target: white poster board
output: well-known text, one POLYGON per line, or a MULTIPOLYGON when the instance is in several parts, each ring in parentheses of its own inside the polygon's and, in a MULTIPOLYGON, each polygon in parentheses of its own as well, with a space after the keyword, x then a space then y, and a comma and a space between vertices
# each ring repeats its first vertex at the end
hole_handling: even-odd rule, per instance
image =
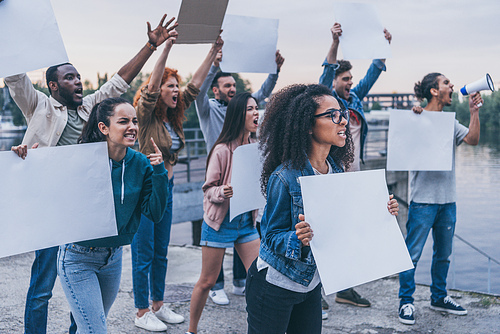
POLYGON ((180 33, 175 44, 188 44, 211 43, 215 42, 219 34, 228 4, 228 0, 183 0, 179 12, 177 19, 179 24, 176 30, 180 33))
POLYGON ((340 46, 344 59, 383 59, 391 57, 390 45, 384 35, 384 27, 381 22, 377 13, 375 4, 359 3, 335 2, 333 5, 336 22, 340 23, 342 28, 342 34, 340 37, 340 46))
POLYGON ((258 142, 237 147, 233 153, 233 163, 231 180, 231 184, 233 188, 233 196, 230 200, 230 221, 238 215, 246 212, 265 207, 266 201, 261 192, 260 184, 260 180, 262 169, 261 153, 258 148, 258 142))
POLYGON ((0 53, 0 78, 22 73, 62 63, 68 62, 68 58, 58 27, 54 13, 51 5, 50 0, 5 0, 0 2, 0 47, 2 51, 0 53))
POLYGON ((318 269, 326 295, 348 288, 384 277, 413 268, 404 240, 395 217, 388 212, 387 207, 389 196, 387 189, 384 170, 366 171, 302 177, 300 179, 306 221, 310 224, 314 232, 314 236, 311 241, 311 247, 318 269))
POLYGON ((0 174, 2 179, 0 193, 0 224, 2 232, 0 236, 0 258, 17 254, 67 243, 117 235, 117 231, 108 154, 106 142, 34 149, 29 151, 25 161, 10 151, 0 152, 0 174))
POLYGON ((276 56, 279 20, 273 19, 231 15, 226 15, 224 20, 222 37, 224 41, 222 52, 223 56, 220 65, 222 71, 232 73, 244 72, 249 73, 277 73, 276 56))
POLYGON ((452 169, 455 117, 455 113, 449 112, 432 112, 424 111, 420 114, 416 114, 412 111, 404 110, 390 110, 388 138, 387 170, 396 171, 449 171, 452 169))

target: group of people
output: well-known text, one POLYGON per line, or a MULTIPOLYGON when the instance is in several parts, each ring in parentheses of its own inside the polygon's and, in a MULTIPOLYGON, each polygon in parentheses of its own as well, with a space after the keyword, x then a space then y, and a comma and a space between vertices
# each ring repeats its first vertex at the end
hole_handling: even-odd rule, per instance
MULTIPOLYGON (((336 59, 342 27, 337 22, 332 28, 332 42, 319 84, 297 84, 288 86, 275 93, 267 104, 263 122, 259 125, 259 104, 272 93, 285 58, 276 52, 277 74, 270 74, 257 93, 237 93, 232 75, 218 71, 223 42, 220 35, 184 90, 179 90, 180 77, 176 70, 166 67, 168 56, 178 36, 172 19, 165 23, 166 14, 154 30, 148 25, 148 41, 134 58, 121 68, 113 78, 93 94, 84 97, 79 72, 69 63, 52 66, 45 72, 50 98, 34 89, 25 73, 4 79, 13 98, 25 116, 28 126, 22 145, 11 148, 23 159, 29 148, 107 141, 118 236, 83 241, 36 251, 25 308, 25 333, 45 333, 48 303, 57 274, 70 306, 70 333, 106 333, 106 317, 117 295, 121 277, 122 247, 131 243, 136 326, 153 331, 166 331, 166 323, 182 323, 185 317, 174 312, 163 303, 167 265, 167 254, 172 220, 173 168, 185 143, 183 128, 184 112, 194 101, 208 151, 203 205, 204 211, 201 240, 202 266, 200 277, 193 290, 191 301, 188 333, 195 333, 208 296, 224 305, 222 263, 226 247, 235 247, 235 292, 246 296, 249 333, 320 333, 322 320, 321 280, 309 245, 315 234, 305 219, 300 184, 295 180, 300 176, 339 173, 360 170, 368 127, 361 102, 385 68, 385 59, 374 60, 365 77, 353 88, 350 62, 336 59), (267 200, 258 231, 256 226, 257 210, 249 211, 229 220, 229 201, 233 194, 231 184, 232 154, 237 147, 258 141, 264 156, 261 186, 267 200), (163 49, 149 78, 137 93, 132 104, 120 97, 154 51, 163 44, 163 49), (207 92, 211 88, 216 98, 208 99, 207 92), (131 149, 138 139, 140 152, 131 149)), ((434 248, 432 269, 431 308, 460 315, 467 311, 446 295, 446 278, 456 217, 455 168, 450 172, 411 172, 411 197, 406 242, 415 267, 429 232, 433 228, 434 248)), ((438 112, 451 103, 452 84, 443 74, 431 73, 415 86, 416 97, 429 101, 424 110, 438 112)), ((400 296, 399 320, 406 324, 414 324, 413 294, 415 290, 413 269, 400 274, 400 296)), ((483 101, 478 93, 470 98, 471 123, 468 129, 456 122, 455 145, 465 142, 474 146, 479 140, 478 104, 483 101)), ((352 288, 337 293, 336 302, 366 307, 371 305, 352 288)), ((387 201, 387 210, 395 216, 400 208, 392 195, 387 201)), ((392 37, 385 29, 384 34, 390 44, 392 37)))

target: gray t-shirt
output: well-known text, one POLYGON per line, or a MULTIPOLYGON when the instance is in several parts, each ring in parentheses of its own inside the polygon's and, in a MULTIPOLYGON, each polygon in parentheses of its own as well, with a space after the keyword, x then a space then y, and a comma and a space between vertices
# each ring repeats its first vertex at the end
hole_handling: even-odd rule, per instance
POLYGON ((67 112, 68 117, 66 126, 56 146, 73 145, 77 144, 78 139, 82 132, 85 122, 78 114, 76 110, 72 110, 68 109, 67 112))
POLYGON ((433 204, 443 204, 456 202, 456 191, 455 168, 455 151, 457 146, 461 144, 463 140, 470 130, 461 124, 456 119, 455 128, 455 139, 453 143, 452 171, 410 171, 410 181, 411 195, 410 197, 413 202, 433 204))

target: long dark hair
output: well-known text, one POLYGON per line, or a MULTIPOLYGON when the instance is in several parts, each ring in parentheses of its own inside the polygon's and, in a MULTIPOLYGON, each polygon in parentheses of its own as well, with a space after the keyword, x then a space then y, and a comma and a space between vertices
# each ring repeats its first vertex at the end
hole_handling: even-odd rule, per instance
POLYGON ((213 150, 218 144, 225 143, 229 143, 238 138, 241 134, 245 126, 246 112, 248 100, 253 97, 257 104, 257 100, 248 92, 243 92, 235 95, 230 101, 228 105, 222 130, 218 138, 211 149, 207 159, 206 165, 208 166, 213 150))
POLYGON ((105 99, 99 103, 94 106, 92 110, 87 123, 84 127, 81 135, 78 140, 78 143, 86 143, 106 141, 106 137, 100 130, 98 126, 99 123, 102 122, 109 127, 110 125, 110 117, 114 116, 114 111, 117 106, 123 104, 131 104, 126 100, 119 97, 105 99))
MULTIPOLYGON (((267 183, 272 172, 281 164, 297 169, 302 169, 306 166, 307 156, 312 146, 311 133, 315 120, 314 116, 324 96, 332 96, 331 92, 326 86, 314 84, 309 85, 297 84, 285 87, 275 94, 267 105, 264 120, 259 133, 260 147, 264 157, 263 171, 261 177, 261 189, 264 195, 266 194, 267 183)), ((329 154, 337 164, 347 169, 354 159, 354 149, 349 127, 346 128, 346 143, 344 147, 332 146, 329 154)))

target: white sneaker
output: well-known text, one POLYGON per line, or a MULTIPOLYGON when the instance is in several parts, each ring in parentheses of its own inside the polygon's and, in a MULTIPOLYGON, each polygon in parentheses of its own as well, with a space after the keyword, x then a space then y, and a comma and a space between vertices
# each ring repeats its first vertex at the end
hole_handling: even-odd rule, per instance
POLYGON ((224 290, 222 289, 218 290, 214 290, 209 292, 209 295, 212 300, 215 304, 221 305, 225 305, 229 304, 229 300, 224 290))
POLYGON ((245 295, 245 288, 244 286, 242 287, 233 286, 233 293, 234 295, 243 296, 245 295))
POLYGON ((165 331, 167 330, 167 326, 161 321, 150 311, 146 313, 141 317, 140 318, 136 316, 135 321, 135 326, 151 331, 165 331))
POLYGON ((185 319, 183 316, 174 312, 169 308, 165 305, 162 305, 160 309, 158 311, 154 312, 154 314, 159 320, 172 324, 177 324, 182 323, 185 319))

